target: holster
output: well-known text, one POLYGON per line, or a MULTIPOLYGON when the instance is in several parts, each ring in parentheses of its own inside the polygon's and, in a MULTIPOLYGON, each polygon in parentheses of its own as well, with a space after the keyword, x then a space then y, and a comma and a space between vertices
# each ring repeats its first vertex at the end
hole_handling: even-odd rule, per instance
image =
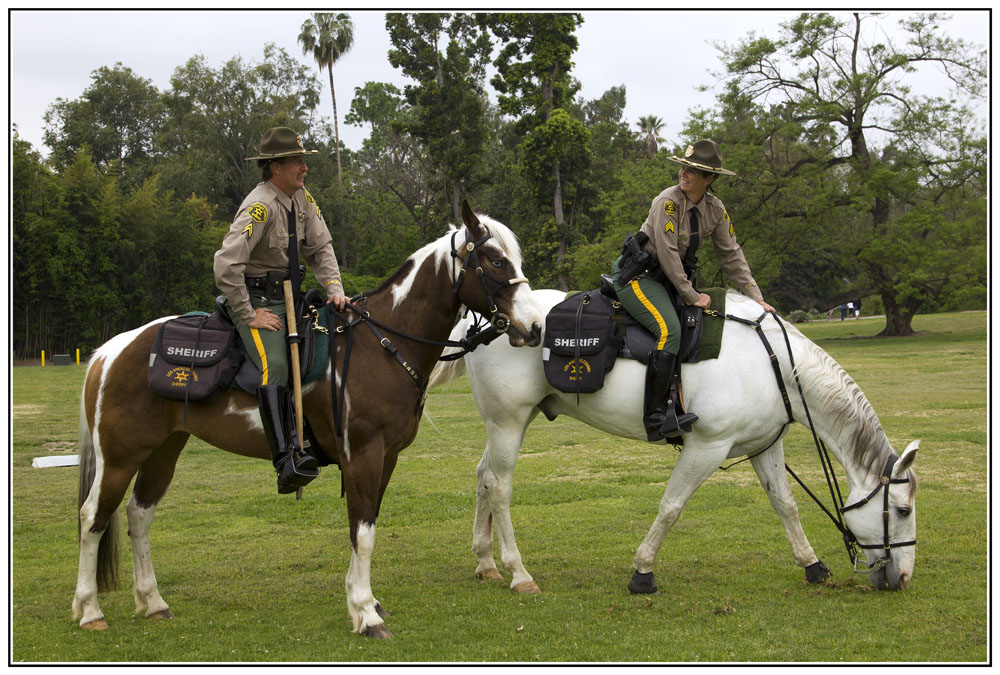
POLYGON ((640 232, 627 235, 623 243, 621 257, 619 263, 619 269, 618 278, 621 283, 625 283, 647 272, 655 266, 657 261, 654 255, 644 248, 649 239, 645 233, 640 232))

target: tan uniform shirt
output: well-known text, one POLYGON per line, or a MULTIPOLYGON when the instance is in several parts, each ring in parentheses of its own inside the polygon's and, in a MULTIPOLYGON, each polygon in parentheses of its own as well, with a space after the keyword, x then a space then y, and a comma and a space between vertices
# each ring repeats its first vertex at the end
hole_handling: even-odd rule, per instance
POLYGON ((661 269, 687 304, 694 304, 698 298, 698 293, 684 273, 682 260, 687 251, 691 236, 689 210, 698 209, 699 238, 701 242, 712 241, 720 266, 732 282, 746 295, 759 302, 763 297, 751 273, 741 248, 736 241, 733 227, 723 203, 711 193, 706 193, 698 205, 692 205, 678 185, 665 190, 654 199, 647 218, 640 229, 650 238, 645 248, 657 256, 661 269))
POLYGON ((309 265, 319 283, 323 284, 329 294, 331 285, 342 286, 339 268, 332 246, 332 238, 315 200, 305 188, 298 190, 291 199, 269 181, 259 183, 243 201, 231 226, 214 258, 214 273, 217 286, 227 298, 235 316, 248 325, 255 317, 244 277, 259 277, 273 271, 289 271, 289 254, 288 211, 292 208, 295 217, 300 259, 309 265))

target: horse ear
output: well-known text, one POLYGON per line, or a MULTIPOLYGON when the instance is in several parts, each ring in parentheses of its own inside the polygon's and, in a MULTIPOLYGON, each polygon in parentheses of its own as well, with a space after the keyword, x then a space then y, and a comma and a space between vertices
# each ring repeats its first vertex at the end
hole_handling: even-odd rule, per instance
POLYGON ((921 441, 917 440, 910 443, 900 458, 895 464, 893 472, 893 476, 902 476, 910 469, 916 457, 921 441))
POLYGON ((468 204, 467 200, 463 199, 462 206, 462 213, 463 221, 465 225, 473 235, 474 238, 478 238, 486 234, 486 230, 468 204))
POLYGON ((463 199, 461 208, 463 221, 466 226, 471 228, 474 224, 478 224, 478 219, 470 207, 466 199, 463 199))

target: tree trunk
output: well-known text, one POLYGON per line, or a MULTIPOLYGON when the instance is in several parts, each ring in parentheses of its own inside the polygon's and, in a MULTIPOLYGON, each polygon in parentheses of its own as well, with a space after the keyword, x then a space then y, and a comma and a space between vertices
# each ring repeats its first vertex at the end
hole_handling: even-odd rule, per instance
POLYGON ((920 303, 916 301, 898 303, 893 290, 880 292, 886 313, 886 325, 878 337, 898 337, 915 335, 911 325, 913 317, 920 303))
POLYGON ((461 209, 460 206, 460 183, 456 180, 452 186, 452 201, 454 217, 455 218, 454 223, 457 225, 462 223, 461 209))
POLYGON ((328 70, 333 108, 333 113, 335 133, 336 157, 337 168, 338 186, 342 184, 342 174, 339 131, 339 127, 333 77, 332 70, 332 64, 328 64, 328 70))
POLYGON ((567 248, 565 237, 562 232, 564 219, 561 178, 559 165, 556 161, 553 171, 555 185, 554 196, 554 208, 555 220, 558 227, 558 245, 556 255, 556 263, 559 269, 559 273, 558 277, 561 290, 568 291, 568 281, 565 273, 563 269, 563 262, 565 258, 567 248))

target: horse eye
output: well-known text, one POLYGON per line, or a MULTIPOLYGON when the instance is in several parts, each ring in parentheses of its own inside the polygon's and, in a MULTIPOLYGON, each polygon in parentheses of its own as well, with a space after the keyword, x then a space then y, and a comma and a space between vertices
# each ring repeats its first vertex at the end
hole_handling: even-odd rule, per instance
POLYGON ((495 268, 499 268, 503 266, 504 261, 502 260, 494 260, 493 259, 492 264, 495 268))
POLYGON ((912 512, 912 507, 897 507, 897 512, 901 518, 907 518, 912 512))

